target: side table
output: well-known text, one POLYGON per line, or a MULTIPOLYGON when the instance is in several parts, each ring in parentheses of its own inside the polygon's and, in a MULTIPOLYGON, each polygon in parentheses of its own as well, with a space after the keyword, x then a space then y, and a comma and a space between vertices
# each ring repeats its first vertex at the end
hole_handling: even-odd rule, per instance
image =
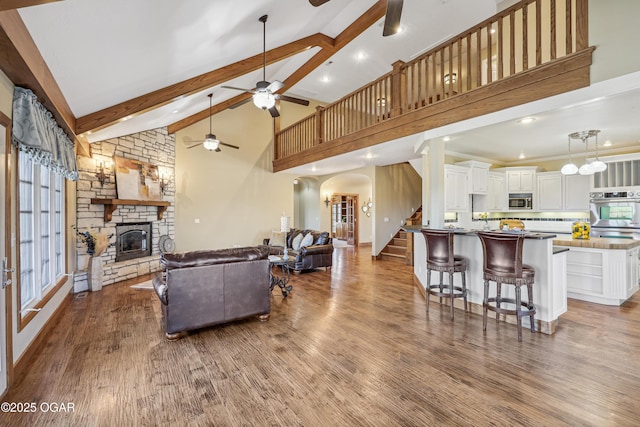
POLYGON ((272 291, 276 285, 281 289, 283 297, 287 297, 289 292, 291 292, 293 288, 291 285, 287 285, 290 279, 290 270, 294 265, 294 259, 292 258, 285 260, 280 256, 275 256, 269 256, 270 270, 270 290, 272 291))

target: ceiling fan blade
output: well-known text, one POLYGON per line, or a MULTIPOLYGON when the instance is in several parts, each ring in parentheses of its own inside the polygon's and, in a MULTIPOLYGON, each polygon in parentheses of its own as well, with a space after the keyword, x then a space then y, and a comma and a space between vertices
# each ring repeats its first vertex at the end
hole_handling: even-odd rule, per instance
POLYGON ((308 106, 310 102, 309 101, 304 99, 287 96, 285 95, 277 94, 276 97, 278 99, 289 102, 294 103, 305 106, 308 106))
POLYGON ((189 149, 197 147, 203 144, 202 143, 201 141, 200 143, 198 143, 194 145, 187 147, 185 148, 189 149))
POLYGON ((231 109, 234 109, 239 107, 243 105, 252 101, 252 98, 248 98, 244 100, 232 105, 227 108, 231 109))
POLYGON ((309 0, 309 2, 312 6, 316 7, 320 6, 329 1, 330 0, 309 0))
POLYGON ((268 109, 269 112, 273 118, 276 118, 280 116, 279 112, 276 106, 274 106, 268 109))
POLYGON ((234 145, 228 144, 221 141, 219 143, 220 145, 224 145, 224 146, 236 149, 239 149, 239 147, 234 145))
POLYGON ((269 91, 272 93, 276 92, 282 88, 284 87, 284 83, 281 82, 276 80, 277 81, 271 82, 267 88, 268 92, 269 91))
POLYGON ((253 90, 241 88, 229 86, 224 85, 226 86, 221 86, 221 88, 223 88, 235 90, 246 92, 255 93, 255 91, 253 90))
POLYGON ((388 36, 393 35, 397 33, 400 26, 402 9, 403 5, 403 0, 388 0, 383 32, 383 36, 388 36))
POLYGON ((214 150, 212 151, 217 152, 221 152, 222 151, 219 147, 214 150))

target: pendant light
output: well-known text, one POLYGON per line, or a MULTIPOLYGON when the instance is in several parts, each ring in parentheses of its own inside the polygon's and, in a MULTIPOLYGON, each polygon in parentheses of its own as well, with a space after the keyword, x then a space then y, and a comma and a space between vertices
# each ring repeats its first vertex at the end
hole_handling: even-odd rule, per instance
POLYGON ((208 95, 210 101, 209 114, 209 133, 207 134, 203 143, 204 148, 210 151, 216 151, 219 147, 220 142, 212 132, 212 93, 208 95))
POLYGON ((577 173, 578 171, 578 167, 573 163, 571 155, 571 150, 570 146, 571 142, 571 138, 569 135, 568 140, 568 141, 569 162, 562 167, 560 172, 564 175, 572 175, 577 173))
POLYGON ((606 171, 607 167, 606 163, 605 163, 599 159, 598 154, 598 137, 596 132, 595 139, 595 160, 591 162, 591 166, 595 173, 596 172, 601 172, 606 171))

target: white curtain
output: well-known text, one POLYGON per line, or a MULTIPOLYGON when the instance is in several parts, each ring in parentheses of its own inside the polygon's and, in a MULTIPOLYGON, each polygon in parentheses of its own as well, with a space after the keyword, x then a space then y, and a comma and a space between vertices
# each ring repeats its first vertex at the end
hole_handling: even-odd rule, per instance
POLYGON ((13 104, 12 143, 20 150, 28 154, 33 161, 41 164, 70 180, 79 180, 74 151, 74 144, 58 125, 52 115, 37 99, 35 95, 31 90, 15 86, 13 104))

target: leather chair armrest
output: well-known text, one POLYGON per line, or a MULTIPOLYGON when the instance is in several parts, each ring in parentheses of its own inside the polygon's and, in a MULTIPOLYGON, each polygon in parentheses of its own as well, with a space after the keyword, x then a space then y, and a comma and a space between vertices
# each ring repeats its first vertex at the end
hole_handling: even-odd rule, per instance
POLYGON ((317 254, 332 253, 333 251, 333 244, 328 244, 326 245, 316 245, 304 247, 300 248, 299 253, 301 256, 317 254))
POLYGON ((168 287, 164 279, 162 274, 156 274, 152 281, 154 289, 160 300, 164 305, 168 305, 167 291, 168 287))

